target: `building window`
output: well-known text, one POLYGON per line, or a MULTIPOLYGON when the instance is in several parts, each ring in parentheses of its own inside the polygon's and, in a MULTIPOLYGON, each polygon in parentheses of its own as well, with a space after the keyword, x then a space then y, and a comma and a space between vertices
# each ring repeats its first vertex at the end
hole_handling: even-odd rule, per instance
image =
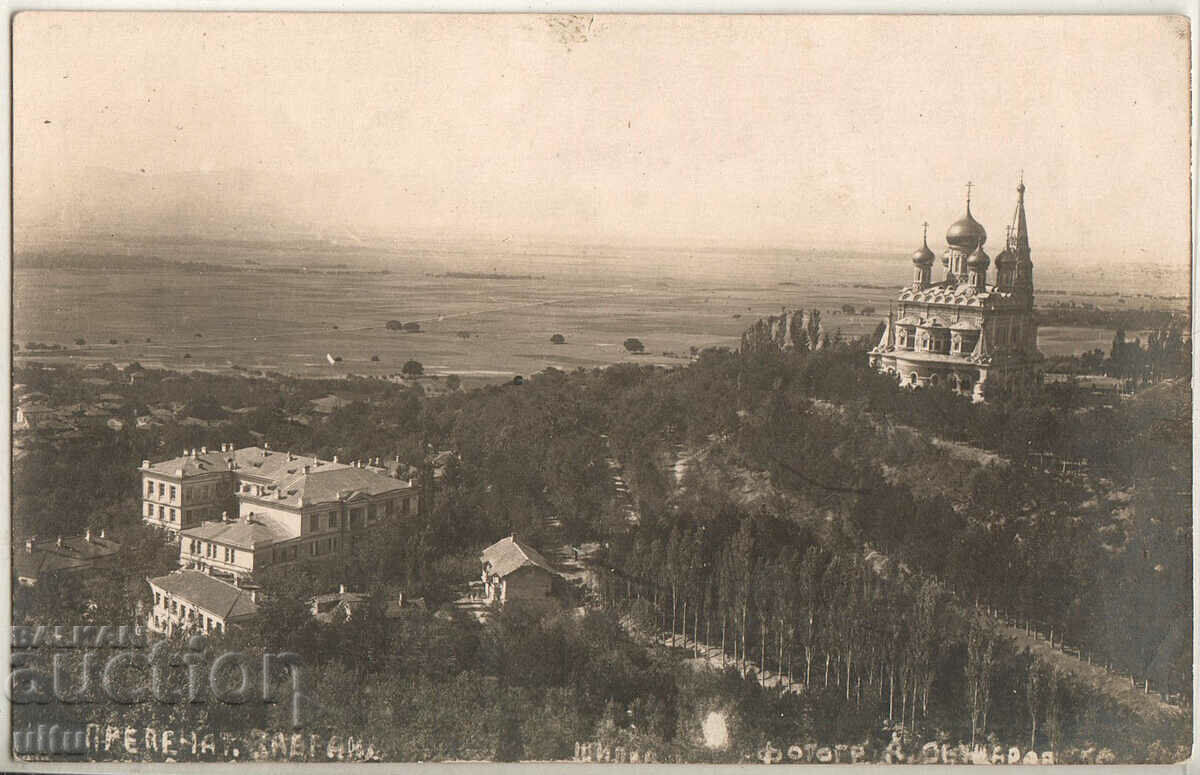
POLYGON ((230 559, 231 564, 236 562, 236 549, 231 548, 229 551, 230 559))
POLYGON ((369 504, 367 508, 367 517, 368 521, 372 521, 376 519, 377 515, 377 509, 375 504, 369 504))
POLYGON ((160 498, 165 496, 165 484, 161 482, 158 485, 158 495, 160 498))
POLYGON ((177 612, 177 606, 176 601, 172 599, 170 602, 170 610, 173 615, 177 612))
POLYGON ((158 518, 161 520, 165 520, 165 507, 159 504, 158 509, 158 518))
POLYGON ((337 528, 339 525, 339 516, 338 512, 330 512, 328 517, 328 521, 330 528, 337 528))
POLYGON ((169 500, 174 501, 176 498, 176 488, 173 484, 169 488, 169 500))
POLYGON ((318 543, 314 542, 309 543, 310 556, 317 556, 317 544, 318 543))
POLYGON ((146 501, 146 517, 153 517, 154 513, 154 507, 152 503, 146 501))
POLYGON ((173 508, 169 508, 169 521, 175 522, 176 518, 176 510, 173 508))
POLYGON ((147 497, 153 497, 154 493, 154 482, 150 481, 151 482, 147 482, 147 497))
POLYGON ((154 594, 154 605, 157 607, 161 606, 161 594, 157 590, 154 594))
POLYGON ((317 532, 320 528, 320 514, 312 514, 309 521, 310 523, 309 528, 311 532, 317 532))

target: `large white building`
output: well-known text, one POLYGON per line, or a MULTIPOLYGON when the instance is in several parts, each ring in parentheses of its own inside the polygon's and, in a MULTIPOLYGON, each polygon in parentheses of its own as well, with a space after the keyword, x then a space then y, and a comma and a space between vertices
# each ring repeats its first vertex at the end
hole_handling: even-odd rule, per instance
POLYGON ((219 451, 193 450, 179 457, 157 463, 142 461, 143 520, 180 537, 180 567, 242 579, 265 567, 286 562, 303 561, 343 551, 356 534, 382 521, 416 514, 418 494, 412 480, 399 478, 375 461, 348 464, 272 450, 267 446, 236 449, 224 444, 219 451))

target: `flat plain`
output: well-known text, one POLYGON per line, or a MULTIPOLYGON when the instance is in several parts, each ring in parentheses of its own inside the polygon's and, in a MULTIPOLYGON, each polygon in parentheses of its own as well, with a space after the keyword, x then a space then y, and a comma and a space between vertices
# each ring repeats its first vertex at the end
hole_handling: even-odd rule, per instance
MULTIPOLYGON (((685 362, 696 347, 737 347, 741 333, 754 321, 785 308, 819 310, 827 333, 853 337, 868 334, 887 314, 891 300, 911 270, 904 257, 761 251, 742 254, 714 250, 685 256, 672 252, 495 255, 468 249, 416 256, 393 252, 329 249, 294 253, 285 248, 252 252, 226 244, 172 249, 166 259, 161 248, 138 265, 73 252, 66 263, 17 262, 13 272, 13 334, 18 360, 128 363, 177 369, 275 371, 302 376, 391 375, 410 359, 420 361, 428 375, 457 374, 471 382, 499 381, 553 367, 564 370, 596 367, 624 361, 670 365, 685 362), (420 323, 419 334, 387 330, 388 320, 420 323), (28 343, 59 344, 62 351, 26 353, 28 343), (630 336, 644 342, 645 352, 634 356, 622 344, 630 336), (562 334, 565 344, 551 344, 553 334, 562 334)), ((1039 298, 1116 306, 1179 307, 1179 303, 1150 295, 1136 296, 1120 278, 1049 270, 1038 281, 1072 289, 1039 298), (1095 297, 1121 286, 1129 298, 1095 297)), ((1040 330, 1039 347, 1048 356, 1109 347, 1111 329, 1048 325, 1040 330)))

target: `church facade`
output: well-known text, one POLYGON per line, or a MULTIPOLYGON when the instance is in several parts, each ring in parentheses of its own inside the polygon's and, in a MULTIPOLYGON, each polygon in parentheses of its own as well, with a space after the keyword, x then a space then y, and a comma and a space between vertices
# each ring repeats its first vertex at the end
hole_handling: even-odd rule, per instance
POLYGON ((884 373, 895 375, 901 384, 909 387, 944 386, 982 401, 984 384, 1026 382, 1040 379, 1042 356, 1037 349, 1037 326, 1034 314, 1034 282, 1024 201, 1025 187, 1022 181, 1017 187, 1017 202, 1012 222, 1007 228, 1004 249, 996 256, 994 272, 989 283, 990 256, 985 252, 986 230, 971 214, 969 183, 965 215, 948 228, 942 262, 945 273, 941 282, 931 280, 935 257, 928 245, 927 225, 922 247, 912 255, 913 281, 900 292, 879 342, 869 353, 870 366, 884 373))

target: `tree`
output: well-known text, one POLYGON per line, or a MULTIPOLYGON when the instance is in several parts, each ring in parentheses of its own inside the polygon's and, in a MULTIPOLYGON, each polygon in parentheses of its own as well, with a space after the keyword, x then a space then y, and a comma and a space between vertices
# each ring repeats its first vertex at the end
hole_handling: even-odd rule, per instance
POLYGON ((375 354, 371 356, 370 360, 373 362, 379 362, 381 357, 377 354, 375 354))
POLYGON ((403 330, 409 333, 420 332, 421 328, 419 322, 407 322, 403 324, 403 330))
POLYGON ((401 372, 407 377, 414 377, 424 375, 423 365, 419 362, 415 360, 409 360, 404 363, 401 372))
POLYGON ((552 335, 550 339, 551 343, 557 345, 566 343, 565 337, 561 334, 557 333, 552 335))
POLYGON ((86 344, 86 340, 81 337, 74 339, 74 343, 79 346, 82 346, 86 344))
POLYGON ((402 330, 404 325, 401 321, 392 319, 394 320, 388 320, 385 327, 389 330, 397 331, 402 330))
POLYGON ((446 377, 446 387, 451 391, 457 391, 461 385, 461 378, 456 374, 451 374, 446 377))
POLYGON ((642 353, 645 349, 644 344, 639 339, 630 337, 626 339, 623 344, 626 350, 632 353, 642 353))
POLYGON ((975 745, 977 734, 986 729, 988 707, 990 703, 991 676, 995 658, 994 650, 996 638, 989 625, 984 622, 981 616, 976 616, 969 625, 967 644, 967 661, 966 665, 967 691, 971 720, 971 746, 975 745))
POLYGON ((1036 744, 1038 709, 1042 703, 1043 682, 1040 668, 1034 656, 1030 655, 1026 684, 1026 697, 1028 708, 1030 714, 1031 728, 1030 749, 1034 748, 1036 744))

